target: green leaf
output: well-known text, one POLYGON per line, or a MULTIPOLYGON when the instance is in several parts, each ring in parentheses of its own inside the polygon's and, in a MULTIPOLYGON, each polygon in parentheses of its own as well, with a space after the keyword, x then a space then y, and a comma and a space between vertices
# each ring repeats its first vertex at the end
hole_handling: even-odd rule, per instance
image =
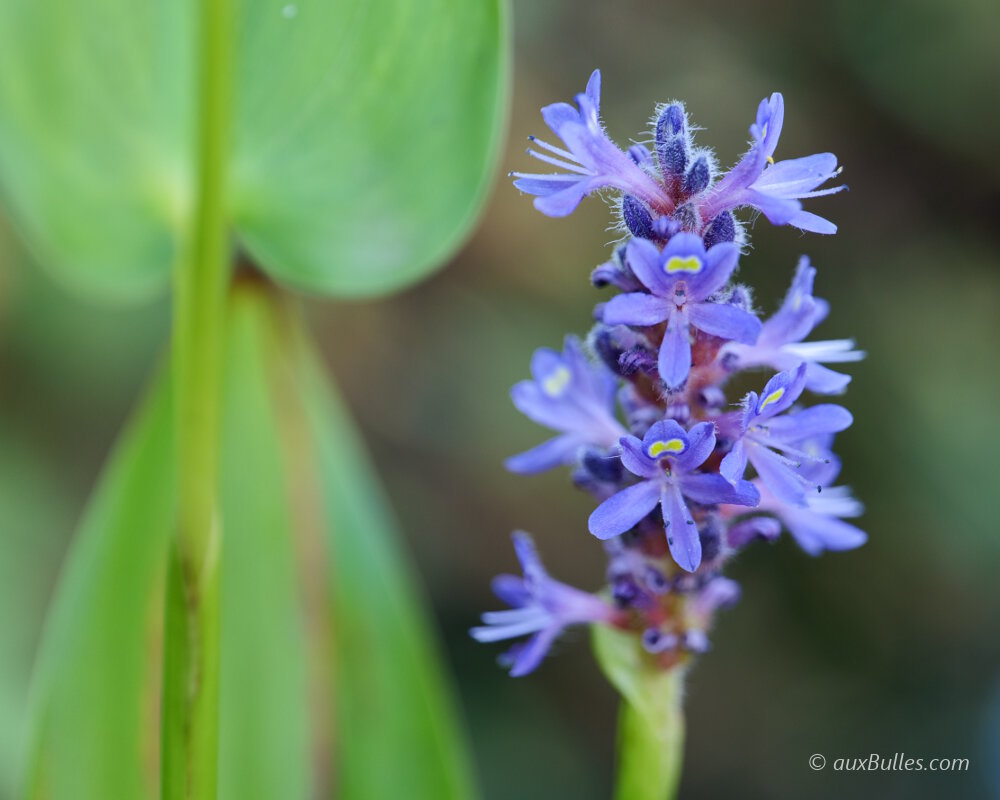
MULTIPOLYGON (((242 282, 234 290, 227 317, 222 464, 221 641, 219 781, 222 800, 291 800, 333 796, 346 800, 372 800, 399 795, 422 800, 466 800, 475 796, 465 749, 420 597, 397 547, 391 520, 349 419, 335 401, 304 339, 296 316, 276 305, 262 284, 242 282)), ((158 713, 165 573, 175 504, 171 386, 161 379, 120 442, 81 525, 50 618, 35 681, 27 798, 59 800, 141 800, 158 797, 158 713)))
MULTIPOLYGON (((310 734, 310 699, 308 695, 306 622, 310 614, 302 590, 293 514, 289 500, 290 481, 283 468, 284 457, 269 366, 277 357, 267 311, 256 298, 237 290, 230 304, 225 382, 221 496, 223 535, 219 795, 230 800, 314 798, 310 734)), ((322 718, 326 710, 319 706, 313 713, 322 718)))
POLYGON ((414 582, 411 566, 398 549, 396 526, 352 422, 303 337, 298 337, 295 363, 312 444, 317 448, 320 486, 323 503, 323 531, 329 550, 328 570, 333 621, 336 727, 341 733, 338 755, 338 793, 339 800, 376 800, 403 796, 411 800, 464 800, 477 796, 469 766, 469 754, 456 715, 454 700, 440 668, 436 638, 423 613, 424 601, 414 582))
POLYGON ((41 260, 69 284, 88 293, 117 298, 148 296, 166 284, 192 202, 191 153, 194 76, 190 50, 194 4, 190 2, 129 2, 125 0, 14 0, 0 3, 0 177, 13 217, 41 260))
POLYGON ((246 0, 238 66, 239 103, 236 114, 236 158, 232 183, 233 218, 241 239, 255 259, 277 278, 308 289, 346 295, 376 294, 419 279, 448 256, 477 217, 490 182, 504 125, 508 71, 506 3, 488 0, 246 0))
MULTIPOLYGON (((498 152, 506 112, 508 27, 503 0, 242 0, 227 51, 234 51, 232 95, 221 114, 232 118, 231 146, 226 154, 226 219, 240 242, 274 277, 299 287, 336 294, 375 294, 412 282, 442 262, 466 234, 481 208, 498 152)), ((196 0, 13 0, 0 4, 0 179, 15 219, 43 262, 70 284, 94 295, 124 298, 148 296, 163 287, 192 230, 192 216, 201 176, 195 174, 194 136, 198 93, 196 0)))
POLYGON ((26 797, 83 800, 154 798, 158 792, 158 699, 159 649, 164 566, 171 529, 173 496, 173 450, 170 393, 166 381, 160 381, 122 437, 90 503, 70 551, 47 625, 33 683, 32 721, 26 797))
POLYGON ((606 676, 622 695, 617 746, 618 761, 615 800, 671 800, 677 796, 683 762, 684 722, 682 704, 683 668, 660 669, 644 650, 635 634, 603 626, 593 626, 593 645, 598 662, 606 676))

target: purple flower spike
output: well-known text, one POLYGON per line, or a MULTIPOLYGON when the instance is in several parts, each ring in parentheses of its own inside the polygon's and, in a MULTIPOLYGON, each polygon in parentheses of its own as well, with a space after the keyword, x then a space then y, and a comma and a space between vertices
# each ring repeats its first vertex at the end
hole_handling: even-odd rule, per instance
POLYGON ((739 481, 735 486, 718 474, 694 472, 714 450, 716 439, 713 422, 702 422, 686 431, 672 418, 656 422, 641 440, 633 436, 621 437, 622 462, 626 468, 643 480, 606 499, 590 516, 589 529, 597 538, 605 539, 625 533, 637 524, 659 505, 661 509, 670 552, 677 564, 689 572, 696 570, 702 561, 702 549, 698 529, 687 503, 688 499, 701 504, 727 503, 754 507, 758 499, 756 489, 747 481, 739 481))
POLYGON ((593 596, 550 579, 525 533, 514 536, 525 577, 498 576, 492 587, 513 608, 486 614, 471 634, 482 642, 525 637, 503 656, 514 676, 532 671, 567 625, 598 622, 612 625, 644 650, 642 669, 681 670, 710 647, 709 632, 718 613, 738 599, 740 587, 722 574, 736 552, 754 540, 775 541, 785 529, 809 553, 858 547, 867 535, 846 520, 862 510, 845 488, 834 486, 842 462, 832 451, 834 437, 853 423, 851 414, 838 404, 802 405, 804 389, 827 394, 842 391, 850 379, 823 365, 860 359, 852 341, 804 342, 827 313, 828 303, 812 295, 815 271, 803 257, 780 309, 763 324, 756 315, 750 288, 732 281, 748 236, 737 210, 754 207, 774 223, 831 234, 833 224, 802 209, 802 200, 839 191, 846 187, 821 188, 839 172, 835 157, 827 153, 774 163, 784 119, 783 96, 775 93, 759 104, 747 153, 724 175, 712 152, 697 145, 685 104, 675 100, 656 106, 649 139, 622 152, 606 135, 599 116, 600 76, 596 71, 575 106, 560 102, 542 109, 545 120, 561 141, 559 148, 539 140, 528 153, 559 171, 548 175, 515 173, 517 187, 535 196, 535 207, 552 217, 569 215, 586 195, 604 190, 621 237, 608 260, 591 271, 591 283, 598 288, 614 286, 616 295, 595 305, 585 353, 578 339, 568 338, 562 353, 541 349, 532 358, 532 378, 512 388, 513 403, 531 419, 559 432, 555 438, 507 461, 512 471, 535 472, 560 464, 569 464, 572 483, 593 501, 588 530, 603 543, 608 558, 606 591, 593 596), (745 395, 741 410, 733 410, 730 379, 759 366, 771 368, 761 390, 745 395))
POLYGON ((801 396, 806 380, 806 364, 802 364, 795 372, 781 372, 771 378, 760 396, 751 391, 744 400, 744 410, 740 426, 741 432, 731 450, 722 460, 720 471, 725 478, 734 482, 742 480, 748 459, 771 492, 783 502, 803 507, 807 505, 807 490, 820 488, 801 467, 803 463, 823 460, 802 448, 805 440, 831 435, 846 429, 853 421, 851 414, 841 406, 829 404, 818 405, 790 414, 783 413, 801 396))
POLYGON ((603 309, 603 321, 607 324, 622 324, 643 327, 668 322, 660 349, 658 362, 661 379, 671 390, 681 386, 687 378, 691 364, 690 328, 694 327, 708 334, 748 344, 755 343, 762 325, 753 314, 735 305, 707 301, 727 283, 737 265, 740 248, 733 242, 720 243, 707 250, 699 236, 689 233, 677 233, 661 251, 650 241, 635 239, 629 242, 626 252, 626 262, 632 272, 651 294, 636 292, 619 295, 611 299, 603 309))
POLYGON ((610 140, 604 130, 599 118, 601 77, 598 69, 591 76, 585 92, 576 96, 577 109, 566 103, 556 103, 541 109, 546 125, 562 140, 566 150, 532 137, 532 141, 539 149, 529 149, 528 154, 565 172, 548 174, 511 173, 515 187, 536 197, 535 208, 552 218, 566 216, 573 212, 585 196, 601 189, 611 187, 636 197, 660 213, 673 212, 673 201, 660 185, 637 164, 637 159, 629 156, 610 140))
POLYGON ((523 579, 512 575, 501 575, 494 579, 493 590, 500 599, 512 606, 509 610, 483 613, 482 620, 485 624, 471 629, 470 633, 478 642, 493 642, 532 634, 528 640, 513 647, 503 657, 509 663, 511 676, 518 677, 528 674, 538 666, 553 642, 567 625, 613 621, 616 612, 613 607, 600 598, 552 579, 543 566, 531 537, 526 533, 519 531, 513 534, 514 547, 524 574, 523 579))
POLYGON ((562 464, 571 464, 577 460, 582 449, 588 446, 614 447, 626 431, 615 417, 616 378, 606 367, 587 358, 578 339, 570 335, 566 339, 562 355, 548 348, 537 349, 531 361, 533 380, 519 382, 511 390, 512 399, 518 410, 537 423, 562 432, 559 436, 507 460, 506 465, 510 471, 525 474, 537 473, 562 464))
POLYGON ((847 186, 818 189, 821 185, 840 174, 835 155, 826 153, 774 163, 773 157, 783 124, 784 110, 783 97, 779 92, 760 102, 755 123, 750 127, 751 147, 738 164, 708 190, 698 206, 703 219, 710 220, 725 210, 748 206, 760 209, 772 224, 794 226, 806 231, 831 234, 836 232, 836 226, 822 217, 802 210, 800 200, 839 192, 847 186))
POLYGON ((734 369, 746 369, 761 366, 768 366, 780 370, 794 369, 800 363, 806 363, 806 388, 817 393, 830 394, 843 391, 851 380, 850 376, 830 370, 822 363, 847 363, 864 359, 865 353, 854 349, 854 341, 845 339, 813 342, 802 341, 827 315, 829 308, 827 302, 813 296, 813 286, 816 270, 804 256, 799 262, 790 288, 780 309, 764 323, 756 343, 752 345, 733 343, 726 346, 724 352, 735 356, 734 369))

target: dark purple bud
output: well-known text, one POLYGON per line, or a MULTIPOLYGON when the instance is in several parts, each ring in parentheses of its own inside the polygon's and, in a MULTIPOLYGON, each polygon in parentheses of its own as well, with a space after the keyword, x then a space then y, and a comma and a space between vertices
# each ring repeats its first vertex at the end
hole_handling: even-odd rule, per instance
POLYGON ((709 248, 716 244, 735 241, 736 235, 736 224, 733 215, 728 211, 724 211, 714 218, 708 226, 703 236, 705 247, 709 248))
POLYGON ((656 126, 656 136, 657 144, 672 136, 685 135, 686 122, 685 113, 682 105, 675 103, 665 107, 658 118, 656 126))
POLYGON ((711 173, 708 161, 705 156, 700 156, 692 165, 685 175, 682 187, 684 192, 689 195, 697 194, 707 188, 711 179, 711 173))
POLYGON ((672 633, 665 633, 653 628, 648 628, 643 633, 641 638, 643 647, 649 652, 655 654, 676 648, 679 643, 678 637, 672 633))
POLYGON ((604 288, 615 283, 615 279, 620 271, 618 267, 611 262, 606 262, 597 267, 593 270, 590 277, 592 285, 598 288, 604 288))
POLYGON ((641 596, 641 591, 634 581, 631 576, 618 576, 612 582, 612 595, 614 599, 619 606, 627 606, 632 604, 641 596))
POLYGON ((618 372, 624 377, 628 377, 640 372, 651 375, 656 374, 657 368, 657 355, 651 350, 642 346, 637 346, 620 353, 618 364, 618 372))
POLYGON ((589 342, 592 349, 606 366, 614 372, 620 374, 620 368, 619 361, 625 349, 616 334, 615 329, 604 325, 596 325, 589 336, 589 342))
POLYGON ((653 218, 647 206, 634 196, 625 193, 623 197, 621 209, 624 223, 632 235, 639 238, 648 239, 654 238, 653 223, 653 218))
POLYGON ((629 156, 633 162, 641 167, 652 163, 652 156, 649 150, 644 145, 633 145, 627 151, 629 156))
POLYGON ((657 120, 656 129, 656 152, 660 167, 665 177, 670 178, 680 178, 684 173, 689 159, 686 132, 685 114, 682 107, 675 104, 666 107, 657 120))
POLYGON ((595 448, 589 448, 583 456, 583 466, 597 481, 609 483, 617 483, 621 480, 623 472, 620 458, 616 452, 595 448))
POLYGON ((599 289, 609 285, 613 285, 625 292, 637 291, 643 288, 630 269, 625 264, 625 245, 617 249, 611 259, 595 268, 591 274, 591 283, 599 289))
POLYGON ((686 141, 680 137, 676 137, 658 147, 658 158, 661 169, 666 177, 679 178, 684 175, 688 161, 688 151, 686 141))

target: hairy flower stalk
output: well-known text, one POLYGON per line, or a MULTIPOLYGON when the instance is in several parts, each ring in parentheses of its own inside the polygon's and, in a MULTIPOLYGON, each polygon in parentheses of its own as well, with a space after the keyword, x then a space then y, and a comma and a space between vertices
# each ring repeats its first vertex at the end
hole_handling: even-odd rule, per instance
POLYGON ((599 624, 634 636, 648 667, 664 672, 682 670, 694 655, 706 651, 714 614, 738 600, 740 587, 722 574, 728 560, 755 540, 774 540, 784 528, 810 554, 858 547, 867 535, 844 519, 860 515, 862 506, 836 480, 840 463, 831 451, 834 436, 852 424, 850 412, 835 403, 805 404, 806 393, 842 393, 851 378, 829 367, 863 358, 850 340, 804 341, 828 313, 828 304, 812 294, 816 270, 802 257, 782 306, 768 319, 759 318, 748 288, 733 281, 748 235, 739 210, 755 209, 773 223, 820 233, 835 233, 834 224, 802 207, 803 200, 840 191, 844 186, 821 188, 841 171, 830 153, 774 161, 784 117, 783 97, 776 93, 759 104, 747 153, 724 175, 710 152, 695 146, 685 106, 674 102, 658 107, 652 130, 652 150, 637 144, 624 151, 607 137, 600 120, 600 73, 596 70, 574 106, 556 102, 541 113, 562 146, 533 138, 529 154, 558 171, 545 174, 512 173, 517 188, 534 196, 536 209, 553 218, 570 214, 587 194, 603 193, 619 213, 623 238, 608 261, 591 272, 592 284, 619 292, 597 304, 586 344, 571 335, 560 352, 538 349, 531 362, 532 379, 515 385, 511 395, 518 410, 559 435, 507 461, 510 470, 528 474, 568 465, 575 484, 593 497, 596 506, 588 521, 589 533, 603 541, 608 555, 607 590, 592 595, 550 579, 526 533, 514 534, 525 577, 499 576, 493 588, 512 610, 487 613, 472 635, 483 643, 523 637, 502 659, 516 676, 537 668, 554 639, 568 625, 599 624), (726 394, 731 378, 744 372, 743 383, 756 387, 741 399, 726 394))

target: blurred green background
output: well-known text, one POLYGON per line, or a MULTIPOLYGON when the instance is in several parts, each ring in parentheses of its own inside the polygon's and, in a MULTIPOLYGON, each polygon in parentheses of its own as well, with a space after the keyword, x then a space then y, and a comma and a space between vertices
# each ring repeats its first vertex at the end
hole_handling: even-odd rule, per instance
MULTIPOLYGON (((1000 271, 995 257, 1000 206, 1000 110, 989 94, 1000 82, 995 43, 1000 14, 993 0, 800 3, 538 3, 514 2, 516 34, 514 112, 504 168, 528 168, 524 136, 544 132, 537 107, 580 91, 594 66, 604 70, 603 115, 612 136, 623 145, 642 134, 655 102, 682 98, 724 166, 741 154, 758 100, 774 90, 785 92, 787 118, 778 158, 835 150, 852 191, 810 206, 840 224, 840 235, 825 238, 758 223, 741 274, 767 313, 779 303, 799 254, 808 253, 819 270, 816 292, 832 301, 832 314, 817 333, 825 338, 855 337, 868 352, 845 399, 857 422, 840 440, 845 479, 867 504, 868 546, 811 560, 788 540, 749 549, 731 570, 744 585, 744 600, 720 619, 713 649, 690 676, 684 797, 814 798, 1000 798, 1000 493, 997 346, 1000 342, 1000 271), (812 772, 806 762, 814 752, 834 758, 897 754, 971 759, 965 774, 812 772)), ((585 530, 589 504, 561 473, 528 479, 504 473, 502 458, 541 440, 546 433, 515 413, 506 395, 538 345, 557 346, 566 331, 585 332, 597 293, 588 286, 588 271, 609 254, 608 208, 592 199, 568 220, 546 220, 501 179, 478 232, 444 272, 405 294, 374 303, 310 303, 313 328, 374 452, 432 599, 466 714, 487 799, 610 797, 616 698, 594 667, 585 635, 565 636, 539 672, 513 681, 493 663, 499 649, 472 643, 465 632, 481 610, 498 606, 487 588, 492 574, 516 568, 507 535, 516 526, 532 531, 553 574, 588 589, 603 583, 603 551, 585 530)), ((30 667, 44 614, 71 531, 116 434, 159 355, 169 324, 167 303, 123 310, 84 305, 52 283, 0 219, 0 800, 10 800, 30 667)))

